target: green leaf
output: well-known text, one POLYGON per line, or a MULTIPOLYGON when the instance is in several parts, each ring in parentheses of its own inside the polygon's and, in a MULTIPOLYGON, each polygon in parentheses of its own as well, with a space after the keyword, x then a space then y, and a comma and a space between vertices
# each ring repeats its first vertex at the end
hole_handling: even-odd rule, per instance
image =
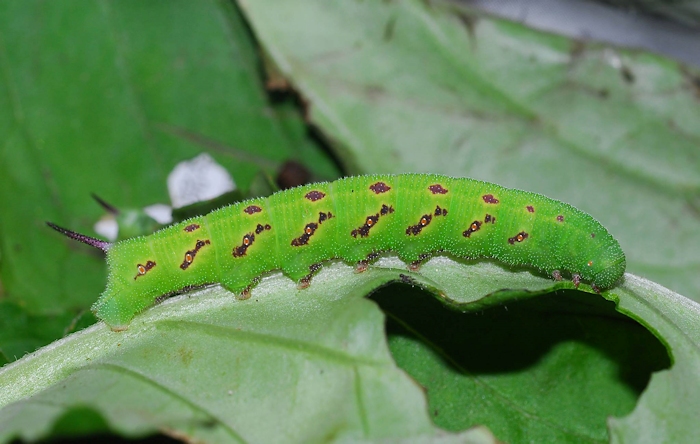
POLYGON ((428 439, 447 435, 431 423, 456 432, 482 423, 493 429, 499 439, 571 442, 607 440, 606 416, 622 417, 608 421, 614 436, 630 443, 630 430, 678 439, 692 432, 698 405, 700 377, 694 370, 700 361, 700 330, 688 320, 700 314, 699 305, 629 274, 622 286, 603 293, 631 318, 644 319, 649 329, 662 336, 675 361, 661 385, 657 374, 635 410, 635 399, 644 388, 649 372, 669 365, 664 348, 645 330, 625 316, 618 315, 596 294, 557 292, 533 298, 556 288, 572 287, 572 283, 556 283, 526 271, 514 272, 489 262, 463 263, 437 256, 421 268, 421 273, 409 273, 398 259, 382 259, 381 266, 357 275, 352 267, 337 263, 324 268, 307 290, 297 290, 292 281, 278 274, 265 278, 249 300, 238 300, 219 286, 174 298, 137 316, 126 332, 114 333, 101 323, 61 340, 0 370, 0 441, 16 436, 34 440, 50 432, 53 422, 76 408, 93 408, 111 429, 127 436, 139 436, 158 431, 214 442, 271 441, 283 435, 288 442, 353 439, 428 439), (398 362, 418 381, 418 385, 395 365, 385 339, 382 312, 363 296, 392 280, 433 288, 447 308, 428 303, 407 286, 394 286, 374 297, 391 316, 389 345, 398 362), (519 289, 485 294, 476 289, 487 287, 519 289), (643 411, 644 431, 635 427, 639 410, 643 411), (686 311, 672 310, 679 300, 684 301, 686 311), (492 297, 500 303, 484 311, 492 297))
MULTIPOLYGON (((0 188, 0 360, 9 361, 67 331, 104 288, 105 270, 102 255, 63 240, 44 226, 47 219, 88 234, 102 211, 88 196, 94 192, 117 206, 136 207, 166 200, 165 177, 175 163, 207 150, 245 187, 260 170, 270 174, 289 158, 303 163, 319 179, 339 174, 316 140, 327 140, 349 172, 426 171, 473 177, 538 192, 570 202, 600 219, 620 239, 632 270, 699 299, 697 213, 700 202, 700 161, 695 154, 698 136, 697 72, 662 58, 535 32, 509 22, 477 17, 438 2, 267 2, 239 2, 249 22, 244 23, 235 7, 225 2, 0 2, 0 104, 0 170, 4 186, 0 188), (269 62, 300 95, 303 110, 290 100, 270 100, 258 69, 269 62), (268 57, 261 62, 257 44, 268 57)), ((269 278, 250 301, 237 301, 218 288, 183 296, 143 313, 121 337, 98 324, 0 369, 0 436, 6 440, 16 432, 27 438, 110 430, 130 436, 159 432, 214 441, 287 439, 291 441, 375 440, 494 442, 487 428, 474 429, 458 436, 446 433, 485 423, 502 441, 606 441, 627 442, 698 441, 698 304, 633 276, 603 296, 619 302, 619 309, 652 331, 673 356, 672 368, 655 374, 644 392, 648 374, 670 364, 657 342, 594 295, 568 292, 571 286, 485 262, 459 263, 440 259, 413 275, 399 262, 389 271, 372 270, 357 277, 348 267, 333 266, 301 293, 284 277, 269 278), (362 297, 378 284, 396 279, 427 288, 464 315, 451 312, 405 286, 391 286, 374 297, 388 315, 388 340, 383 339, 381 311, 362 297)))
MULTIPOLYGON (((213 442, 271 442, 284 435, 286 442, 313 442, 331 439, 413 439, 451 438, 432 425, 421 389, 394 364, 384 339, 383 318, 376 305, 362 297, 374 288, 399 277, 399 270, 374 269, 357 276, 351 267, 337 264, 318 276, 316 284, 307 290, 296 290, 292 281, 279 275, 263 280, 250 299, 242 302, 218 287, 167 301, 137 317, 126 332, 114 333, 101 323, 61 340, 10 365, 0 372, 0 442, 17 435, 29 440, 45 436, 55 420, 76 407, 96 409, 112 429, 128 436, 139 436, 158 430, 213 442)), ((466 438, 484 431, 465 434, 458 442, 470 442, 466 438)))

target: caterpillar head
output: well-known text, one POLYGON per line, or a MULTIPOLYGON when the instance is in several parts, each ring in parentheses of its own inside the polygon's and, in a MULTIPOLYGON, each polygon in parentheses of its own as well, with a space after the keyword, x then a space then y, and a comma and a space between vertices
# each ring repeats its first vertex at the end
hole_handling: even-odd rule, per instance
POLYGON ((624 253, 618 248, 611 247, 605 255, 593 263, 589 265, 588 275, 593 276, 589 279, 597 288, 604 289, 609 288, 613 286, 620 275, 624 273, 626 266, 626 259, 624 253))

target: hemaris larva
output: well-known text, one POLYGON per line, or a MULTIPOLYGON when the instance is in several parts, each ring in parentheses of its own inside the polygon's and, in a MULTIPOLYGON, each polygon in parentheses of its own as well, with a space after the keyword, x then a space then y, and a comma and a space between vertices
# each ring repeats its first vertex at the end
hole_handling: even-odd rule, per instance
POLYGON ((134 316, 153 304, 162 296, 196 286, 220 284, 238 295, 247 297, 261 274, 278 269, 304 288, 326 260, 339 258, 364 270, 380 252, 393 252, 413 269, 433 254, 446 254, 468 258, 492 258, 510 265, 533 267, 557 279, 570 275, 576 284, 584 280, 597 290, 612 287, 625 271, 625 256, 618 243, 602 225, 589 215, 565 203, 534 193, 505 188, 495 184, 470 179, 424 174, 355 176, 331 182, 311 184, 279 192, 268 197, 246 200, 176 224, 149 235, 112 243, 89 237, 49 224, 67 236, 106 251, 109 268, 107 288, 91 309, 115 331, 126 329, 134 316))

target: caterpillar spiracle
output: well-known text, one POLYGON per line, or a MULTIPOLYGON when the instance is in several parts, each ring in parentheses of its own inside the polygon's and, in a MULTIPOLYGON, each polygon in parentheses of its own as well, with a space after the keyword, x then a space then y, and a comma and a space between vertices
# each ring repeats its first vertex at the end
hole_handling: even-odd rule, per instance
POLYGON ((433 254, 446 254, 466 258, 492 258, 509 265, 535 268, 557 279, 570 275, 575 284, 585 281, 598 291, 613 286, 625 271, 626 260, 618 242, 596 219, 570 205, 535 193, 505 188, 495 184, 470 179, 428 174, 355 176, 324 183, 315 183, 279 192, 267 197, 243 201, 173 225, 149 235, 111 243, 76 233, 49 223, 55 229, 69 237, 106 251, 109 271, 106 289, 92 307, 95 314, 115 331, 124 330, 135 316, 164 296, 196 286, 218 284, 246 298, 260 275, 278 269, 305 288, 325 261, 338 258, 363 270, 382 252, 393 252, 413 269, 433 254))

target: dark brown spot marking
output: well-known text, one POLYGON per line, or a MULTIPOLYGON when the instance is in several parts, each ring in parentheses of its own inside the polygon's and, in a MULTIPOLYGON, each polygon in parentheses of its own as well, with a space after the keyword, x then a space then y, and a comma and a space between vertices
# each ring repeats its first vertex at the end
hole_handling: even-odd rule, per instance
POLYGON ((252 233, 248 233, 243 236, 242 242, 240 246, 235 246, 232 252, 233 257, 241 257, 245 255, 248 249, 253 243, 255 239, 255 235, 252 233))
POLYGON ((498 204, 499 202, 499 200, 495 198, 492 194, 485 194, 487 195, 483 195, 482 198, 486 204, 498 204))
POLYGON ((330 212, 326 213, 320 212, 319 213, 318 223, 308 223, 304 229, 304 233, 300 236, 292 240, 291 245, 294 246, 300 246, 308 244, 309 239, 315 232, 319 225, 325 221, 334 217, 334 215, 330 212))
POLYGON ((385 216, 394 212, 393 206, 388 206, 384 204, 381 209, 379 213, 373 215, 367 216, 364 224, 356 229, 353 229, 350 234, 355 238, 359 235, 363 238, 369 236, 370 229, 377 224, 381 216, 385 216))
POLYGON ((323 199, 326 195, 326 194, 320 191, 315 190, 308 192, 305 196, 305 198, 313 202, 323 199))
POLYGON ((558 222, 563 222, 564 220, 564 216, 562 215, 558 215, 556 219, 557 219, 558 222))
POLYGON ((440 207, 441 206, 436 206, 436 208, 434 214, 436 216, 446 216, 448 211, 446 211, 448 210, 440 207))
MULTIPOLYGON (((429 225, 432 219, 433 215, 429 214, 424 214, 421 218, 418 224, 410 226, 406 229, 406 234, 410 236, 411 235, 418 235, 422 230, 425 226, 429 225)), ((440 207, 441 206, 436 206, 436 209, 434 211, 434 216, 447 216, 447 210, 440 207)))
POLYGON ((244 212, 250 215, 257 213, 262 212, 262 208, 261 208, 258 206, 254 205, 250 205, 243 210, 244 212))
POLYGON ((529 205, 525 208, 527 208, 528 212, 533 213, 535 212, 535 210, 533 206, 529 205))
POLYGON ((508 239, 509 244, 513 244, 517 242, 519 243, 523 241, 529 237, 527 236, 529 236, 527 232, 522 231, 515 236, 508 239))
POLYGON ((443 188, 441 184, 433 184, 435 185, 431 185, 427 188, 431 191, 432 194, 444 194, 448 193, 448 189, 443 188))
POLYGON ((595 233, 591 233, 591 237, 594 238, 595 238, 596 234, 595 236, 595 233))
POLYGON ((335 216, 330 212, 327 213, 319 212, 319 216, 318 223, 320 224, 329 219, 333 218, 335 216))
POLYGON ((375 226, 379 219, 380 214, 374 214, 376 215, 371 215, 367 217, 364 224, 360 227, 351 231, 351 236, 355 238, 359 235, 364 238, 364 237, 368 237, 370 229, 375 226))
POLYGON ((377 252, 373 252, 368 254, 365 260, 368 263, 373 261, 379 258, 380 254, 377 252))
POLYGON ((430 214, 424 214, 421 218, 418 224, 407 227, 406 232, 407 235, 412 235, 416 236, 419 235, 424 227, 430 224, 433 216, 430 214))
POLYGON ((486 214, 485 216, 484 223, 495 223, 496 220, 497 219, 489 214, 486 214))
POLYGON ((477 220, 473 221, 469 228, 462 233, 464 237, 470 238, 471 234, 479 230, 481 226, 481 222, 477 220))
POLYGON ((254 243, 255 239, 255 235, 267 230, 271 230, 271 225, 267 224, 263 226, 262 224, 258 224, 255 229, 255 233, 248 233, 243 236, 241 245, 235 247, 232 251, 232 257, 241 257, 247 254, 247 249, 254 243))
POLYGON ((308 244, 308 240, 312 237, 319 225, 316 223, 307 223, 304 229, 304 233, 300 236, 296 238, 291 241, 291 245, 296 247, 308 244))
POLYGON ((200 225, 196 224, 191 224, 185 227, 184 226, 184 231, 187 232, 192 232, 200 228, 200 225))
POLYGON ((137 274, 134 278, 135 281, 138 277, 145 275, 148 271, 149 271, 156 266, 156 262, 148 260, 145 265, 139 264, 137 266, 137 274))
POLYGON ((392 189, 386 183, 382 182, 377 182, 369 186, 369 189, 375 193, 376 194, 381 194, 387 192, 392 189))
POLYGON ((186 252, 184 259, 180 267, 182 270, 186 270, 192 263, 198 251, 206 245, 210 244, 210 241, 207 239, 203 240, 197 240, 196 245, 195 243, 195 248, 186 252))

